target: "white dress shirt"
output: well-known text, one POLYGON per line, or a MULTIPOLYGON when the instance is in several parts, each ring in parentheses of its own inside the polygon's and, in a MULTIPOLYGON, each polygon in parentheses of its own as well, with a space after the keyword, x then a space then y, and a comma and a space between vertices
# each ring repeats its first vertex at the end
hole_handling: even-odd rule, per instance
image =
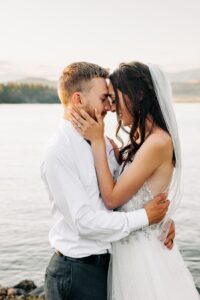
MULTIPOLYGON (((111 249, 111 242, 122 239, 132 231, 148 225, 148 220, 146 212, 144 209, 126 213, 122 212, 113 212, 106 209, 101 198, 97 180, 91 146, 87 142, 73 127, 69 121, 63 119, 57 135, 51 139, 46 148, 43 160, 41 166, 41 174, 49 195, 54 220, 54 224, 50 231, 49 236, 50 243, 53 248, 58 250, 64 255, 77 258, 88 256, 94 254, 106 253, 106 251, 111 249)), ((111 145, 108 139, 106 139, 108 160, 112 175, 119 168, 111 145)))

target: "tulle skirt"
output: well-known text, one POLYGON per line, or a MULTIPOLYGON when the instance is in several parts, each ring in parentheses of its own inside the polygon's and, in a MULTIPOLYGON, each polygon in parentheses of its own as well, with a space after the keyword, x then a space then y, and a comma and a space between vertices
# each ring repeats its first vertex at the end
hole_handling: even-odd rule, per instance
POLYGON ((155 233, 150 234, 147 235, 142 232, 117 242, 113 243, 112 248, 113 253, 109 273, 109 279, 108 286, 109 292, 108 299, 111 300, 199 300, 200 298, 195 287, 192 277, 184 262, 176 244, 174 246, 172 250, 168 250, 158 239, 155 233))

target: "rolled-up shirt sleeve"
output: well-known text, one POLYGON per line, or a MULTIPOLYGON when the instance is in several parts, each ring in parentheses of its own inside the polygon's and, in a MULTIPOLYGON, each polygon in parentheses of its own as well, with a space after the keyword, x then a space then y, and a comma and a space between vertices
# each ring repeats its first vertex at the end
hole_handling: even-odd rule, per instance
POLYGON ((148 220, 146 212, 144 209, 137 210, 132 212, 116 212, 100 210, 96 210, 91 204, 83 185, 80 180, 78 173, 70 160, 63 159, 59 156, 53 155, 49 155, 47 159, 43 163, 41 167, 42 169, 42 176, 48 188, 50 195, 53 199, 55 204, 66 221, 67 222, 70 220, 78 234, 88 239, 100 240, 110 242, 118 240, 128 235, 132 231, 139 229, 148 225, 148 220))

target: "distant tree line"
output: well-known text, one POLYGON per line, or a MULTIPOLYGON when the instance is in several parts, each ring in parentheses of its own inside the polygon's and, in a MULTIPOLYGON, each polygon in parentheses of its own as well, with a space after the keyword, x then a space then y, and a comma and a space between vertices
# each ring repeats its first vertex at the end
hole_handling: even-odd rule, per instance
POLYGON ((182 96, 187 97, 185 96, 192 97, 200 97, 200 82, 198 81, 196 82, 186 82, 172 83, 173 94, 180 97, 182 96))
MULTIPOLYGON (((60 103, 57 93, 57 90, 53 87, 41 84, 14 83, 10 83, 8 84, 0 84, 0 103, 60 103)), ((200 82, 185 82, 181 83, 177 82, 173 82, 172 85, 173 95, 176 97, 190 97, 200 97, 200 82)))
POLYGON ((22 84, 11 83, 7 84, 0 84, 0 103, 58 103, 60 102, 55 88, 38 84, 22 84))

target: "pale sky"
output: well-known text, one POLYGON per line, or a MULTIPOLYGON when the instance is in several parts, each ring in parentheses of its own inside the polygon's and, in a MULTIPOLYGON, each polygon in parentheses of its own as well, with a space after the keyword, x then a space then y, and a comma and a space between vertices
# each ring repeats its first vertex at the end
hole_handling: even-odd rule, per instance
POLYGON ((139 60, 143 62, 150 62, 158 64, 168 71, 176 71, 200 67, 200 0, 110 0, 104 1, 88 0, 0 0, 0 34, 1 38, 0 51, 0 81, 27 76, 38 76, 56 80, 64 66, 74 61, 90 61, 112 69, 122 61, 139 60))

